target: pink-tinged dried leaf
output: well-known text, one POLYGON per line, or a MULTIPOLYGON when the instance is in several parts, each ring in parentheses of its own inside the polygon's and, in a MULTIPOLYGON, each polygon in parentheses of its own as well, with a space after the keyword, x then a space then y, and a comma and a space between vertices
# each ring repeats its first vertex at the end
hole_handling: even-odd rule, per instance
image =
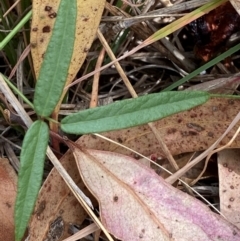
POLYGON ((102 222, 113 235, 122 240, 146 240, 168 240, 187 241, 194 240, 203 241, 214 240, 235 241, 240 240, 240 230, 209 210, 203 203, 176 189, 167 183, 153 171, 129 157, 116 153, 92 150, 82 151, 74 145, 72 147, 80 172, 85 183, 94 195, 99 201, 102 222))
MULTIPOLYGON (((169 149, 172 155, 189 152, 204 150, 214 143, 223 133, 234 118, 239 113, 240 100, 235 99, 213 98, 203 105, 196 107, 188 111, 185 111, 154 122, 162 137, 169 149)), ((160 148, 157 140, 148 125, 144 125, 136 127, 117 131, 112 131, 107 133, 103 133, 103 135, 140 153, 146 156, 154 155, 157 157, 164 155, 160 148)), ((86 148, 110 151, 130 155, 135 157, 135 154, 123 148, 97 137, 90 135, 85 135, 80 138, 78 143, 86 148)), ((235 132, 236 128, 235 127, 221 143, 222 146, 229 141, 235 132)), ((231 146, 233 147, 240 147, 240 134, 231 146)))
POLYGON ((17 183, 17 178, 16 174, 13 169, 8 160, 3 158, 0 158, 0 240, 3 241, 13 241, 15 240, 14 235, 14 205, 16 197, 17 183))
POLYGON ((240 228, 240 214, 239 216, 240 199, 240 149, 230 149, 228 150, 223 150, 218 153, 218 159, 219 181, 220 207, 221 211, 228 221, 240 228))
MULTIPOLYGON (((72 193, 54 167, 45 181, 40 191, 37 201, 36 206, 31 219, 29 230, 30 237, 29 241, 52 241, 54 236, 62 237, 59 240, 61 240, 70 236, 69 230, 71 224, 79 225, 79 227, 87 216, 87 214, 72 193)), ((89 193, 81 180, 80 176, 75 163, 72 153, 69 150, 60 160, 65 169, 81 189, 89 196, 89 193)))

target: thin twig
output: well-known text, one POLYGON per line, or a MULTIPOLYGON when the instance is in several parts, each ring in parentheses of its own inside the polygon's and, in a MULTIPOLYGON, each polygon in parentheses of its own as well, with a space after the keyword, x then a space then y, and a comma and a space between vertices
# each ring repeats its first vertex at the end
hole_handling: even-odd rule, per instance
POLYGON ((240 111, 222 135, 217 141, 201 154, 199 156, 189 163, 172 175, 166 179, 167 182, 171 184, 175 182, 177 180, 185 173, 202 160, 207 156, 208 156, 209 152, 210 152, 216 148, 221 141, 240 120, 240 111))
POLYGON ((191 186, 195 185, 202 176, 206 170, 207 166, 211 156, 215 153, 216 153, 231 146, 231 145, 236 138, 240 131, 240 127, 239 127, 232 138, 231 139, 227 144, 216 149, 210 152, 207 157, 205 161, 204 167, 202 171, 195 180, 191 182, 191 186))
MULTIPOLYGON (((96 72, 94 75, 93 83, 92 88, 92 92, 90 104, 90 108, 96 107, 98 104, 98 96, 99 82, 99 78, 101 73, 100 72, 96 72)), ((96 69, 100 68, 103 62, 105 54, 105 50, 103 47, 98 58, 96 65, 96 69)))
MULTIPOLYGON (((175 170, 178 170, 179 168, 176 162, 170 152, 168 148, 161 137, 158 130, 156 128, 154 123, 148 123, 149 126, 155 135, 155 136, 159 143, 162 150, 172 166, 173 166, 175 170)), ((115 62, 114 64, 119 73, 123 80, 123 81, 133 98, 137 98, 138 96, 127 77, 121 66, 118 62, 115 62)), ((97 33, 100 40, 107 52, 112 61, 116 61, 116 58, 113 53, 106 41, 99 29, 97 33)))
MULTIPOLYGON (((119 63, 120 62, 115 62, 114 64, 118 72, 126 86, 128 90, 132 96, 132 97, 136 98, 137 96, 137 95, 131 84, 126 75, 124 71, 119 63)), ((97 34, 103 46, 111 59, 111 60, 115 61, 117 60, 111 49, 108 44, 104 37, 99 29, 98 28, 97 34)))
POLYGON ((8 13, 12 11, 12 9, 22 0, 18 0, 14 2, 8 10, 4 13, 3 18, 5 18, 8 14, 8 13))

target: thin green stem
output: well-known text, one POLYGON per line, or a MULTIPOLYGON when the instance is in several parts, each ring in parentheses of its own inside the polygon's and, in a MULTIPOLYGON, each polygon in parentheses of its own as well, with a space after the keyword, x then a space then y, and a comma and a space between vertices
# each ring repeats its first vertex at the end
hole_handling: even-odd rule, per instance
POLYGON ((25 24, 30 18, 32 14, 32 10, 30 10, 18 24, 0 43, 0 50, 2 50, 6 45, 19 31, 25 24))
POLYGON ((218 63, 231 55, 237 51, 240 50, 240 44, 237 44, 237 45, 231 48, 219 56, 210 61, 199 68, 192 72, 188 75, 181 79, 177 81, 163 90, 164 91, 168 91, 172 90, 177 87, 183 84, 189 80, 202 72, 218 63))
POLYGON ((12 90, 22 98, 24 102, 28 104, 32 109, 34 109, 34 105, 18 90, 11 82, 11 81, 8 80, 4 75, 0 73, 0 74, 12 90))
MULTIPOLYGON (((18 90, 4 75, 0 73, 0 74, 3 78, 13 91, 21 97, 24 101, 26 103, 33 109, 34 109, 34 105, 18 90)), ((43 117, 50 122, 53 122, 57 124, 61 124, 59 122, 49 117, 43 117)))
POLYGON ((240 99, 240 96, 236 95, 230 95, 216 94, 210 94, 211 97, 220 98, 227 98, 236 99, 240 99))
POLYGON ((47 121, 51 122, 61 125, 59 124, 61 123, 56 120, 49 117, 44 117, 44 119, 49 120, 47 121))

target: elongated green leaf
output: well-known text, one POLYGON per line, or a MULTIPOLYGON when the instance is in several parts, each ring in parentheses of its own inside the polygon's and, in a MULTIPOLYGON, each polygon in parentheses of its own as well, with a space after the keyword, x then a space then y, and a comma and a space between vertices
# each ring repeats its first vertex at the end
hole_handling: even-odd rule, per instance
POLYGON ((68 72, 73 50, 75 35, 75 24, 76 20, 77 10, 76 0, 66 1, 62 0, 59 6, 58 12, 51 39, 48 46, 47 50, 44 56, 44 60, 42 64, 37 83, 34 98, 34 103, 35 109, 37 114, 41 116, 49 116, 55 107, 59 100, 63 91, 68 72))
POLYGON ((61 129, 68 133, 83 134, 121 129, 143 124, 160 119, 175 113, 190 109, 207 101, 210 95, 206 92, 196 91, 187 92, 186 90, 182 92, 166 92, 148 95, 133 99, 120 101, 106 106, 90 109, 73 114, 66 117, 61 121, 61 129))
POLYGON ((46 150, 49 137, 49 132, 47 124, 42 121, 35 121, 31 126, 27 132, 24 139, 20 157, 20 168, 18 180, 18 184, 17 197, 15 207, 15 235, 16 241, 20 241, 23 236, 27 226, 31 214, 33 210, 42 179, 43 169, 46 150))

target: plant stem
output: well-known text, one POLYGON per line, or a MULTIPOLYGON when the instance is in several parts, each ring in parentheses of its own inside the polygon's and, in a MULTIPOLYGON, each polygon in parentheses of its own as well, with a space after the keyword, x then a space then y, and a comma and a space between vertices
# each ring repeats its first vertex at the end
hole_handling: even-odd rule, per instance
POLYGON ((18 24, 0 43, 0 50, 2 50, 8 43, 18 32, 25 24, 30 18, 32 14, 32 10, 30 10, 18 24))
POLYGON ((4 75, 0 73, 0 74, 8 85, 9 85, 11 89, 23 99, 25 103, 26 103, 33 109, 34 109, 34 105, 18 90, 11 82, 11 81, 8 80, 4 75))

